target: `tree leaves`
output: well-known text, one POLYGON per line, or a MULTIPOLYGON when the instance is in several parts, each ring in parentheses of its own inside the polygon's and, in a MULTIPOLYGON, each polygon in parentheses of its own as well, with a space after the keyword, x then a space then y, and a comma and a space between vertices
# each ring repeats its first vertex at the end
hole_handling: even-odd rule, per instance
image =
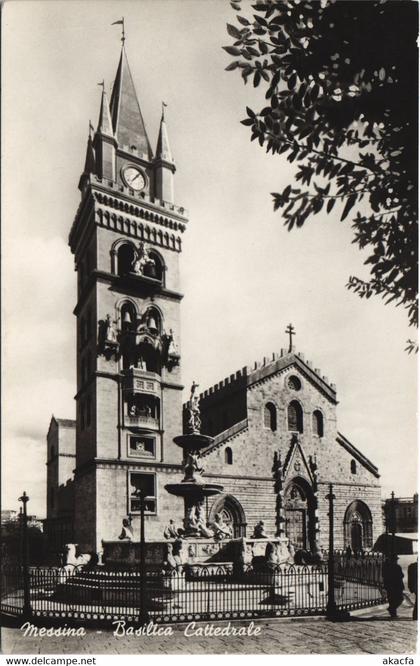
MULTIPOLYGON (((270 154, 282 155, 291 163, 296 163, 295 187, 290 184, 282 193, 272 193, 274 210, 280 210, 287 229, 301 226, 312 217, 322 212, 333 213, 337 200, 343 205, 340 221, 348 221, 352 217, 353 243, 368 253, 366 265, 370 271, 370 279, 350 278, 346 286, 362 298, 381 297, 387 303, 400 305, 406 309, 410 324, 417 324, 417 193, 414 185, 417 181, 417 91, 416 3, 394 3, 372 0, 368 3, 344 3, 326 2, 271 0, 256 3, 247 17, 242 14, 236 16, 239 27, 229 24, 227 30, 234 44, 222 48, 236 59, 226 67, 227 71, 239 70, 245 84, 251 78, 254 87, 263 87, 266 103, 258 114, 247 107, 247 117, 240 122, 251 129, 251 141, 256 141, 270 154), (376 32, 372 38, 372 24, 376 32), (372 48, 373 37, 377 46, 372 48)), ((239 12, 241 0, 232 0, 232 6, 239 12)))
POLYGON ((357 200, 357 194, 351 194, 348 198, 344 207, 344 209, 340 219, 340 221, 342 221, 346 218, 350 211, 354 206, 357 200))

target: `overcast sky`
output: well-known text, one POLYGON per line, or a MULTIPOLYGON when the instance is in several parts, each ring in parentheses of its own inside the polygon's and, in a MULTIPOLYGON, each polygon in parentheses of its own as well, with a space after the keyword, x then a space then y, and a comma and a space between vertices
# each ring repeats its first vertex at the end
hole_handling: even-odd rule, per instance
POLYGON ((76 383, 75 322, 76 280, 67 238, 80 196, 76 186, 83 167, 89 118, 97 125, 101 90, 96 84, 104 78, 110 92, 120 54, 119 27, 109 25, 123 15, 126 20, 127 54, 151 142, 155 147, 162 99, 168 104, 167 115, 170 142, 177 166, 175 180, 176 202, 190 210, 190 224, 183 244, 182 362, 185 387, 197 380, 201 391, 245 365, 287 346, 286 325, 292 321, 297 331, 295 345, 338 386, 338 428, 380 468, 384 496, 394 489, 397 494, 410 495, 416 490, 416 359, 404 353, 406 339, 414 336, 403 310, 384 306, 380 300, 363 301, 344 288, 349 275, 365 276, 364 257, 352 243, 351 222, 339 223, 339 214, 313 218, 300 230, 288 232, 272 208, 270 192, 282 190, 293 179, 294 167, 281 157, 269 155, 249 138, 249 128, 240 125, 246 105, 258 105, 258 92, 244 85, 238 73, 223 71, 230 59, 221 47, 231 42, 224 25, 235 18, 227 0, 47 1, 6 2, 3 19, 3 411, 3 508, 16 508, 18 495, 25 489, 31 497, 29 511, 45 517, 46 435, 51 415, 74 419, 76 383))

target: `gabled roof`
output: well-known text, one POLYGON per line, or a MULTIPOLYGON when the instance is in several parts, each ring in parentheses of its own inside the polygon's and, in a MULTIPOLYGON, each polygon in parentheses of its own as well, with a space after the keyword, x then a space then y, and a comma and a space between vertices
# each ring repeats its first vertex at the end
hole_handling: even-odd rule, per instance
POLYGON ((338 432, 336 440, 340 446, 341 446, 345 449, 366 468, 377 478, 381 477, 377 467, 347 439, 342 433, 338 432))
POLYGON ((203 399, 220 394, 226 395, 232 390, 241 390, 244 386, 249 387, 259 382, 267 379, 276 373, 295 365, 309 381, 316 385, 319 390, 334 404, 338 403, 336 396, 336 386, 320 373, 319 369, 313 367, 310 361, 305 359, 303 354, 281 350, 280 354, 274 353, 269 359, 265 358, 262 362, 256 362, 253 367, 246 366, 217 384, 201 393, 199 398, 203 399))
POLYGON ((123 45, 117 72, 112 91, 110 109, 114 134, 120 147, 125 146, 131 147, 133 144, 139 153, 145 154, 151 159, 152 153, 139 103, 135 89, 126 54, 124 46, 123 45))
POLYGON ((327 378, 320 373, 319 369, 313 368, 310 361, 305 361, 304 356, 299 353, 290 352, 288 353, 279 355, 273 354, 272 360, 267 362, 266 360, 261 364, 255 364, 256 367, 252 370, 248 369, 247 376, 247 386, 249 387, 256 383, 265 379, 276 373, 294 365, 299 369, 306 378, 317 386, 332 403, 337 404, 336 393, 336 388, 334 384, 329 382, 327 378))

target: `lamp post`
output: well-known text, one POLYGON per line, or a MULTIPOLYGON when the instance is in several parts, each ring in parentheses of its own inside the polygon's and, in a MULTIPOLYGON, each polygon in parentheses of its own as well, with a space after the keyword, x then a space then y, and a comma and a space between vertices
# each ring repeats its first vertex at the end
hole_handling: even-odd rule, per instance
POLYGON ((391 555, 394 555, 396 551, 395 537, 396 529, 396 523, 395 494, 393 490, 391 493, 390 507, 389 516, 389 526, 391 533, 392 538, 391 539, 391 555))
POLYGON ((24 602, 23 611, 24 617, 30 617, 31 613, 30 596, 29 563, 28 565, 28 544, 27 521, 28 521, 27 514, 27 502, 30 500, 25 491, 24 491, 21 497, 17 500, 23 503, 23 512, 21 513, 22 537, 22 555, 23 577, 23 582, 24 602))
POLYGON ((149 621, 149 617, 146 606, 146 577, 145 554, 145 523, 144 519, 145 505, 145 500, 146 494, 144 489, 140 488, 135 492, 139 499, 140 507, 140 620, 143 625, 149 621))
POLYGON ((347 620, 350 616, 348 612, 344 610, 340 610, 337 606, 335 600, 334 575, 334 502, 335 496, 333 493, 333 486, 330 482, 329 487, 329 492, 326 498, 329 502, 329 509, 328 513, 329 519, 329 543, 328 566, 328 598, 326 612, 326 616, 328 620, 337 621, 347 620))

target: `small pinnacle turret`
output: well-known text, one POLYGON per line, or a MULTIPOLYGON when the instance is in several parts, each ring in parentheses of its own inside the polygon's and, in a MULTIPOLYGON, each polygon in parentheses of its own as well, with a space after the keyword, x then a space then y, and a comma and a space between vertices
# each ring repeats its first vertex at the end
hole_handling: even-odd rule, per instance
POLYGON ((97 131, 104 135, 111 137, 114 137, 113 127, 112 124, 110 110, 107 95, 105 89, 103 88, 100 111, 99 116, 98 123, 98 127, 97 131))
POLYGON ((159 132, 157 145, 156 152, 156 159, 168 162, 173 163, 173 160, 168 137, 167 128, 165 120, 165 110, 166 104, 162 102, 162 113, 159 132))

